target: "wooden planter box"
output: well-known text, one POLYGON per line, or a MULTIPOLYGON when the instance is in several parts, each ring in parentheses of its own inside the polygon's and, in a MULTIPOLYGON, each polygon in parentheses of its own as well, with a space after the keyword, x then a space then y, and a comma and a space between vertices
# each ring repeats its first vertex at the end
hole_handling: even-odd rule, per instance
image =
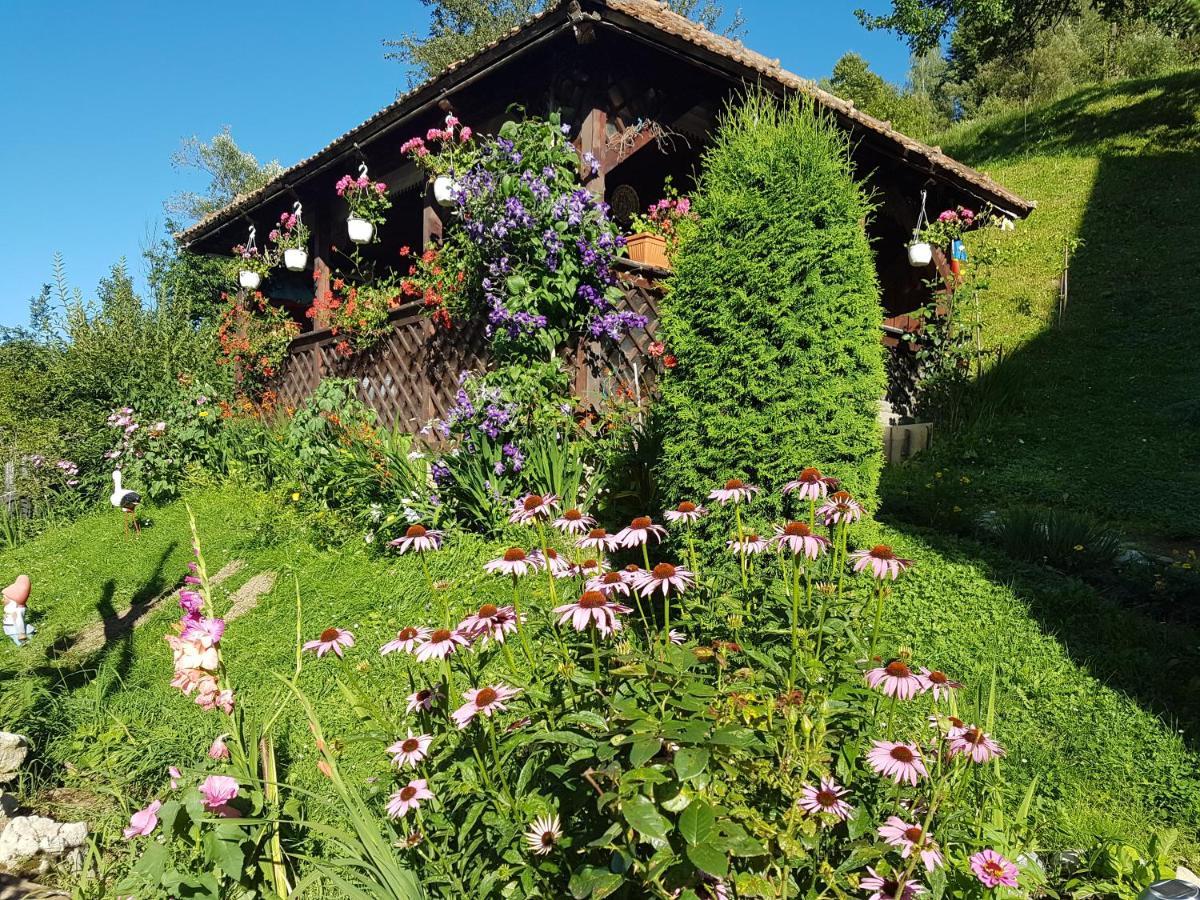
POLYGON ((662 236, 653 234, 641 233, 627 237, 626 247, 629 258, 634 261, 664 269, 670 269, 670 263, 666 253, 666 241, 662 236))

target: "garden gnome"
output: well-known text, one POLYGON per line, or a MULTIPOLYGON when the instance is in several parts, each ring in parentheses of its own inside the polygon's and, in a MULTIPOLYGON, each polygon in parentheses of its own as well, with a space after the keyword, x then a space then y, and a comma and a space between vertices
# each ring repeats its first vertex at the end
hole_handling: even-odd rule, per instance
POLYGON ((23 645, 35 631, 33 627, 27 625, 25 621, 27 601, 31 590, 31 582, 27 575, 21 574, 12 584, 0 591, 0 596, 4 598, 3 621, 3 631, 19 646, 23 645))

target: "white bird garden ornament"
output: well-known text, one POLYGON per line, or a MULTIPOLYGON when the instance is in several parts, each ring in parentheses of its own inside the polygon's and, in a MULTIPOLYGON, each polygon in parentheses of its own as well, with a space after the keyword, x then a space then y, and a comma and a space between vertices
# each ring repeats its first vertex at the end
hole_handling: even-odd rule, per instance
POLYGON ((141 496, 134 491, 122 488, 122 475, 120 469, 115 469, 112 474, 112 478, 114 485, 114 490, 109 499, 112 506, 126 513, 125 530, 128 534, 129 520, 132 519, 135 532, 140 534, 140 525, 135 511, 141 500, 141 496))

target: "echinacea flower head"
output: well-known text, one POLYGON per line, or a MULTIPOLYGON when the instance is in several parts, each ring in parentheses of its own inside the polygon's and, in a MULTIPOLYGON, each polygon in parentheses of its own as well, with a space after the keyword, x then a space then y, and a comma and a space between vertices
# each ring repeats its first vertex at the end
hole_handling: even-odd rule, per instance
POLYGON ((648 571, 640 571, 633 582, 634 587, 646 598, 660 591, 665 597, 673 591, 677 594, 681 594, 694 585, 695 581, 693 573, 686 569, 667 562, 661 562, 648 571))
POLYGON ((869 670, 864 676, 869 687, 881 690, 883 694, 894 699, 908 700, 925 691, 925 682, 921 677, 913 672, 906 663, 898 659, 890 662, 886 665, 869 670))
POLYGON ((847 491, 838 490, 828 496, 824 503, 816 511, 827 527, 838 524, 849 524, 859 521, 864 513, 861 506, 847 491))
POLYGON ((608 572, 590 579, 586 585, 587 591, 597 591, 606 595, 617 594, 627 596, 631 594, 632 579, 629 574, 623 571, 608 572))
POLYGON ((592 516, 586 515, 576 508, 572 508, 565 511, 551 524, 564 534, 585 535, 597 522, 592 516))
POLYGON ((456 652, 461 648, 469 646, 470 642, 469 638, 460 631, 440 628, 431 632, 427 640, 416 649, 415 654, 418 661, 424 662, 433 659, 444 659, 456 652))
POLYGON ((807 813, 813 815, 824 813, 832 816, 841 821, 845 821, 853 812, 853 807, 844 799, 849 793, 848 789, 841 786, 831 778, 823 777, 818 786, 804 785, 796 804, 807 813))
POLYGON ((737 504, 750 501, 760 490, 757 486, 751 485, 739 479, 729 479, 722 488, 716 489, 709 494, 709 499, 716 500, 720 505, 737 504))
POLYGON ((631 608, 611 601, 607 595, 600 591, 589 590, 584 592, 578 600, 573 603, 558 606, 552 611, 559 616, 558 625, 570 623, 575 630, 583 632, 592 624, 602 636, 607 637, 618 628, 617 616, 632 612, 631 608))
POLYGON ((769 547, 768 540, 761 538, 757 533, 748 533, 739 538, 735 537, 727 542, 727 547, 736 554, 748 556, 762 553, 769 547))
POLYGON ((687 639, 686 634, 676 629, 669 629, 668 634, 668 640, 673 644, 679 646, 683 645, 687 639))
POLYGON ((868 866, 867 871, 868 875, 860 880, 859 885, 861 889, 872 892, 867 900, 910 900, 917 895, 925 892, 925 888, 918 883, 906 879, 901 875, 882 876, 872 868, 868 866))
POLYGON ((694 524, 707 514, 708 510, 704 507, 690 501, 682 501, 673 509, 664 511, 664 517, 667 522, 673 524, 677 523, 694 524))
POLYGON ((855 572, 869 571, 872 577, 880 580, 889 579, 896 580, 901 572, 912 566, 912 560, 898 557, 888 545, 877 545, 869 549, 858 550, 850 554, 849 558, 855 561, 853 567, 855 572))
POLYGON ((530 493, 517 500, 510 514, 510 522, 521 524, 534 523, 547 520, 552 514, 559 500, 554 494, 543 495, 530 493))
POLYGON ((955 730, 954 735, 948 735, 949 744, 948 749, 951 756, 966 755, 975 763, 985 763, 996 757, 1003 756, 1005 752, 1002 746, 977 726, 971 725, 955 730))
POLYGON ((528 559, 539 569, 545 570, 558 578, 570 577, 572 565, 568 560, 552 548, 547 547, 543 550, 535 550, 530 553, 528 559))
POLYGON ((541 816, 536 818, 524 835, 524 839, 530 851, 535 855, 541 856, 548 855, 556 846, 562 835, 560 822, 558 814, 541 816))
POLYGON ((536 563, 523 549, 515 547, 509 547, 502 557, 487 562, 484 567, 487 572, 503 575, 509 575, 515 577, 523 576, 532 571, 536 571, 536 563))
POLYGON ((415 767, 426 758, 433 738, 430 734, 414 735, 410 729, 407 737, 397 741, 387 748, 386 752, 392 755, 392 763, 397 767, 407 766, 415 767))
POLYGON ((334 627, 330 627, 324 630, 317 639, 307 642, 303 646, 303 650, 315 652, 318 658, 332 651, 340 658, 344 657, 343 648, 353 647, 355 643, 354 636, 350 631, 334 627))
POLYGON ((129 840, 138 836, 148 836, 156 829, 158 822, 157 812, 161 807, 161 801, 155 799, 146 807, 132 814, 129 825, 122 830, 124 839, 129 840))
POLYGON ((495 713, 506 709, 506 703, 522 691, 517 688, 511 688, 501 683, 480 688, 473 688, 465 692, 463 696, 466 702, 452 713, 451 717, 459 729, 465 729, 477 715, 491 716, 495 713))
POLYGON ((481 605, 477 612, 463 619, 458 626, 458 631, 476 638, 482 637, 484 641, 491 639, 499 643, 503 643, 507 634, 517 629, 518 623, 514 606, 499 606, 488 603, 481 605))
POLYGON ((438 530, 428 529, 419 523, 408 526, 404 536, 390 541, 389 546, 397 547, 402 554, 410 550, 421 552, 435 551, 441 549, 444 533, 438 530))
POLYGON ((902 858, 907 858, 915 851, 919 853, 923 865, 930 872, 944 865, 944 860, 937 844, 920 826, 908 823, 893 814, 877 830, 878 836, 889 845, 900 848, 902 858))
POLYGON ((980 882, 989 889, 994 889, 1000 886, 1014 888, 1018 887, 1018 877, 1019 871, 1016 865, 1003 856, 992 849, 988 848, 971 856, 969 860, 971 868, 980 882))
POLYGON ((611 552, 619 548, 620 544, 616 535, 610 535, 604 528, 592 528, 586 535, 577 541, 577 546, 584 549, 602 552, 611 552))
POLYGON ((437 688, 424 688, 416 691, 407 696, 407 712, 411 713, 422 712, 428 712, 442 701, 443 696, 437 688))
POLYGON ((868 752, 866 759, 871 768, 882 776, 890 779, 897 784, 907 781, 911 785, 915 786, 921 778, 928 777, 928 772, 920 752, 916 746, 910 743, 872 740, 873 749, 868 752))
POLYGON ((657 544, 667 533, 664 527, 653 522, 651 518, 647 516, 634 517, 629 525, 616 534, 616 539, 621 547, 632 548, 646 545, 652 536, 657 544))
POLYGON ((837 484, 836 479, 824 477, 816 467, 808 467, 803 470, 797 479, 787 482, 783 487, 781 492, 785 495, 795 492, 800 500, 816 501, 825 497, 831 484, 837 484))
POLYGON ((581 577, 589 579, 598 577, 606 573, 608 567, 604 561, 592 558, 585 559, 571 566, 570 575, 574 577, 581 577))
POLYGON ((386 808, 388 815, 394 819, 402 818, 411 810, 417 810, 423 800, 430 800, 435 797, 429 789, 425 779, 414 779, 405 786, 391 795, 386 808))
POLYGON ((408 653, 413 653, 418 645, 427 640, 433 629, 421 626, 407 626, 396 633, 395 639, 384 644, 380 650, 381 655, 387 655, 394 652, 401 651, 408 653))
POLYGON ((935 700, 939 700, 949 696, 951 692, 963 688, 962 683, 952 680, 943 672, 922 667, 918 673, 924 684, 924 689, 931 692, 935 700))
POLYGON ((829 547, 830 541, 821 535, 815 534, 807 523, 798 521, 792 521, 783 526, 775 526, 775 535, 771 540, 777 547, 786 549, 796 556, 803 556, 811 560, 816 560, 829 547))
POLYGON ((238 796, 240 787, 236 779, 229 776, 219 775, 210 775, 203 781, 199 787, 205 809, 223 816, 237 816, 237 811, 230 807, 229 803, 238 796))

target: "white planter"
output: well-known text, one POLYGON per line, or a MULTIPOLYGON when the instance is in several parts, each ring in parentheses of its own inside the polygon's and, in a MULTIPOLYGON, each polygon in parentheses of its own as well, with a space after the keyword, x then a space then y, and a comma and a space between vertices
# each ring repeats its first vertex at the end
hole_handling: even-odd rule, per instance
POLYGON ((308 255, 307 251, 303 249, 292 248, 284 249, 284 262, 285 266, 288 270, 297 272, 304 271, 307 265, 308 255))
POLYGON ((240 270, 238 279, 240 287, 250 290, 257 290, 261 282, 261 275, 257 272, 249 270, 240 270))
POLYGON ((929 265, 932 260, 932 246, 927 242, 913 242, 908 247, 908 258, 911 266, 916 267, 923 267, 929 265))
POLYGON ((444 207, 454 206, 455 202, 454 195, 459 189, 459 184, 448 176, 441 175, 435 178, 433 184, 433 192, 435 200, 438 204, 444 207))
POLYGON ((350 240, 356 243, 365 243, 370 242, 374 234, 375 228, 372 222, 351 215, 347 220, 348 232, 350 240))

